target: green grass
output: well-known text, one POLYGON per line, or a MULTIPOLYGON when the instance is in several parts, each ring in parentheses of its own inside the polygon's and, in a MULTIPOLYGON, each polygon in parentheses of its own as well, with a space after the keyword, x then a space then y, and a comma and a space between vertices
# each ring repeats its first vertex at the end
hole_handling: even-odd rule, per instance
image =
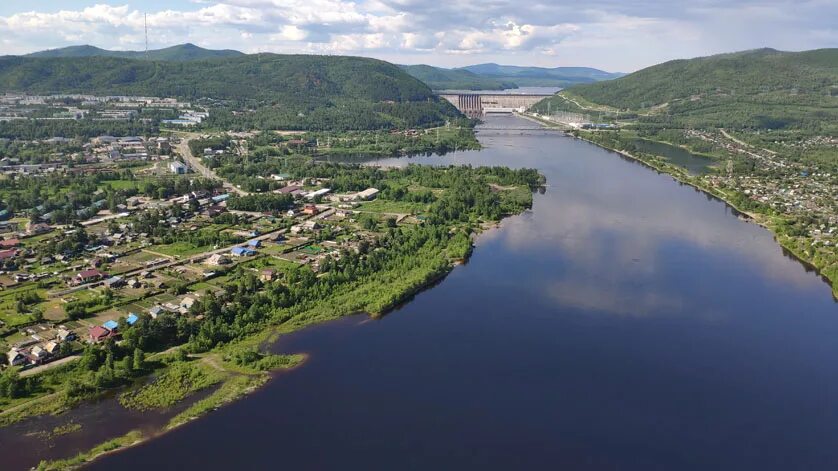
POLYGON ((134 430, 120 437, 104 442, 89 450, 78 454, 74 457, 61 460, 43 461, 38 465, 37 469, 42 471, 65 470, 75 468, 90 461, 96 457, 108 452, 137 443, 143 439, 143 435, 139 430, 134 430))
POLYGON ((207 251, 212 248, 209 246, 202 246, 198 247, 186 242, 176 242, 171 244, 154 246, 148 250, 176 257, 185 257, 199 254, 207 251))
POLYGON ((191 362, 178 362, 171 365, 152 382, 134 391, 123 393, 119 398, 120 403, 127 408, 139 410, 145 410, 168 407, 173 405, 191 394, 221 381, 223 377, 222 373, 209 366, 196 361, 191 362))
POLYGON ((100 182, 102 187, 109 185, 115 190, 123 190, 137 187, 139 181, 125 180, 105 180, 100 182))
POLYGON ((379 199, 361 204, 357 209, 363 211, 387 213, 412 214, 422 211, 426 205, 419 203, 403 202, 379 199))

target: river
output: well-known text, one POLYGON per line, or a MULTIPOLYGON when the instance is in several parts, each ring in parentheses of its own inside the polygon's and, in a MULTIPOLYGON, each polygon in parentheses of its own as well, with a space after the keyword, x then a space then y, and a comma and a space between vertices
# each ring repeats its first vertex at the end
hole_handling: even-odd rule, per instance
POLYGON ((533 209, 480 236, 470 261, 396 311, 376 321, 356 315, 281 338, 275 349, 285 352, 309 352, 305 366, 283 374, 256 393, 159 438, 99 460, 88 468, 97 470, 198 469, 403 469, 746 470, 835 469, 838 459, 838 309, 828 285, 796 260, 787 257, 766 230, 739 219, 726 204, 614 153, 512 117, 492 117, 487 127, 511 130, 478 132, 485 149, 440 156, 377 160, 375 165, 403 165, 407 163, 497 165, 538 168, 548 177, 548 190, 535 196, 533 209))

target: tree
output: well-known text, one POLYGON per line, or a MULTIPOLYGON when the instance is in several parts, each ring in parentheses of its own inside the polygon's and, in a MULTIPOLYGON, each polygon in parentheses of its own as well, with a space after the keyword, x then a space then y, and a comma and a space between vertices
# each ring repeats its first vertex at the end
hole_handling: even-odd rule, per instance
POLYGON ((135 348, 133 355, 133 369, 139 371, 145 369, 145 363, 144 352, 139 348, 135 348))

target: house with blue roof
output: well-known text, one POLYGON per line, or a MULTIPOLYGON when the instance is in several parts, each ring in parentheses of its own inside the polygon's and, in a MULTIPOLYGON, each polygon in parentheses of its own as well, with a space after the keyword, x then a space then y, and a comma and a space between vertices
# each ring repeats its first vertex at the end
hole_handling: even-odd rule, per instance
POLYGON ((133 313, 129 313, 129 314, 126 319, 127 324, 130 325, 134 325, 138 320, 139 319, 137 315, 133 313))
POLYGON ((253 240, 248 241, 248 246, 250 247, 257 248, 261 247, 261 241, 255 239, 253 240))
POLYGON ((118 324, 117 322, 113 320, 109 320, 103 324, 104 325, 102 326, 111 331, 113 331, 118 329, 118 324))
POLYGON ((257 253, 255 251, 246 247, 235 247, 231 250, 231 254, 235 256, 249 256, 254 255, 257 253))

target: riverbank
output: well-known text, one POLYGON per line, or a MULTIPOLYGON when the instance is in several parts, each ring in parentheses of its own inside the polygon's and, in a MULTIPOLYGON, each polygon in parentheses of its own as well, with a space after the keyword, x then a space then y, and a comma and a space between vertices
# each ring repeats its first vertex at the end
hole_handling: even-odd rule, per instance
MULTIPOLYGON (((336 259, 325 259, 317 272, 296 264, 274 264, 276 285, 259 284, 249 268, 228 274, 225 292, 208 299, 201 311, 204 318, 184 348, 166 353, 167 358, 150 384, 139 380, 119 396, 120 405, 140 410, 157 410, 181 403, 189 408, 168 419, 166 424, 151 431, 134 430, 96 445, 72 458, 41 462, 40 469, 64 469, 78 467, 99 457, 162 435, 257 390, 272 379, 278 365, 283 371, 303 363, 304 357, 295 357, 290 361, 274 361, 288 356, 263 354, 265 344, 276 342, 279 335, 295 332, 315 324, 359 313, 378 318, 406 303, 418 293, 436 284, 471 255, 474 235, 498 224, 501 220, 531 207, 533 186, 544 180, 535 171, 494 168, 475 170, 464 168, 409 170, 410 175, 421 175, 425 184, 440 186, 433 201, 458 208, 456 213, 442 213, 431 205, 424 209, 431 221, 389 225, 388 229, 376 232, 356 252, 341 251, 336 259), (215 338, 205 316, 215 316, 214 332, 237 327, 241 333, 231 341, 217 341, 209 346, 196 339, 203 333, 209 339, 215 338), (194 392, 217 386, 210 396, 190 405, 194 392), (254 316, 261 312, 261 319, 249 325, 235 322, 245 316, 254 316), (454 183, 436 183, 428 177, 451 178, 454 183), (187 357, 194 361, 194 368, 183 365, 187 357), (454 174, 468 174, 474 178, 455 178, 454 174), (461 204, 471 194, 475 202, 461 204)), ((257 260, 245 267, 255 269, 265 265, 257 260)), ((380 178, 391 178, 394 172, 387 172, 380 178)), ((150 368, 139 368, 145 374, 150 368)))
MULTIPOLYGON (((155 433, 150 434, 137 430, 133 430, 124 435, 104 442, 71 458, 41 462, 36 469, 47 471, 54 471, 78 468, 99 458, 143 443, 162 436, 219 408, 238 400, 260 389, 282 372, 287 372, 305 364, 305 354, 298 355, 293 364, 270 370, 267 374, 245 368, 236 370, 220 360, 223 352, 238 349, 260 348, 280 340, 282 335, 290 334, 315 325, 351 315, 364 313, 375 319, 380 318, 408 302, 419 293, 439 283, 459 265, 467 261, 471 254, 470 249, 464 258, 452 261, 443 270, 419 272, 399 275, 405 284, 399 295, 383 306, 381 310, 369 312, 357 310, 317 312, 318 310, 299 316, 290 322, 271 326, 218 352, 211 354, 215 367, 227 374, 232 374, 210 396, 197 402, 171 419, 165 427, 155 433)), ((362 296, 365 291, 377 288, 377 283, 357 287, 350 293, 353 297, 362 296)), ((492 227, 487 226, 476 229, 476 235, 492 227)))
MULTIPOLYGON (((776 242, 792 256, 807 267, 813 270, 829 284, 833 292, 833 296, 838 300, 838 273, 833 274, 827 271, 826 267, 802 253, 792 239, 779 233, 776 228, 778 221, 773 220, 771 216, 747 210, 736 204, 730 195, 704 182, 700 176, 691 176, 686 169, 671 163, 662 156, 655 156, 651 159, 631 152, 601 143, 586 137, 579 132, 568 132, 567 128, 536 117, 524 114, 518 114, 522 117, 550 128, 563 132, 568 135, 613 152, 644 165, 659 172, 669 175, 678 182, 689 185, 720 200, 752 222, 766 229, 773 235, 776 242)), ((674 145, 664 141, 653 141, 669 145, 674 145)), ((783 216, 776 216, 781 221, 783 216)), ((704 155, 710 159, 714 156, 704 155)), ((679 146, 687 150, 687 147, 679 146)))
MULTIPOLYGON (((670 163, 663 158, 658 156, 654 159, 645 158, 640 155, 616 148, 608 146, 583 136, 566 133, 571 136, 602 148, 619 154, 644 165, 661 173, 665 173, 680 183, 686 184, 720 200, 739 213, 743 215, 750 221, 766 229, 773 235, 776 242, 792 256, 807 267, 814 270, 832 288, 834 298, 838 299, 838 276, 829 274, 824 267, 801 252, 791 238, 780 235, 776 229, 777 222, 770 216, 744 209, 733 201, 730 195, 702 181, 700 177, 690 175, 685 169, 670 163)), ((782 219, 782 215, 775 218, 782 219)))

